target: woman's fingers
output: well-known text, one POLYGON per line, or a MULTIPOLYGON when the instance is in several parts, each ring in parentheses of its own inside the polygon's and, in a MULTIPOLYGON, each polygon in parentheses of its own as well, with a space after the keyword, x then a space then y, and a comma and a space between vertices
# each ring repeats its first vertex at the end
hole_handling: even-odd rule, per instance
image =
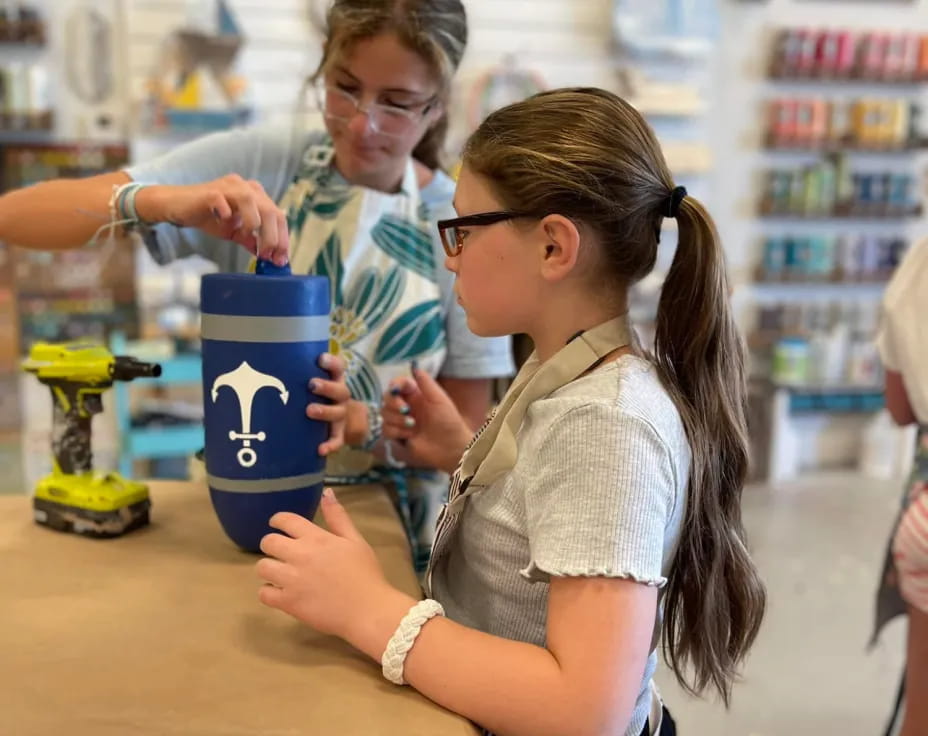
POLYGON ((389 439, 407 440, 417 435, 418 428, 414 418, 408 416, 396 415, 385 415, 383 425, 383 435, 389 439))
POLYGON ((347 407, 343 404, 326 405, 313 403, 308 405, 306 413, 309 418, 332 423, 344 421, 347 416, 347 407))
POLYGON ((289 251, 290 247, 289 238, 289 230, 286 213, 278 209, 276 215, 277 219, 278 239, 277 247, 272 259, 277 265, 283 265, 289 261, 289 251))
POLYGON ((310 388, 312 392, 318 396, 329 399, 334 402, 345 403, 350 397, 350 392, 347 386, 343 381, 337 380, 329 380, 317 378, 310 381, 310 388))
POLYGON ((384 412, 406 415, 410 414, 411 410, 408 404, 403 397, 391 395, 388 395, 384 397, 383 408, 384 412))
MULTIPOLYGON (((250 189, 253 203, 258 216, 257 233, 259 253, 260 258, 276 262, 281 240, 281 212, 276 205, 268 196, 259 182, 252 180, 246 183, 250 189)), ((283 219, 284 231, 286 230, 286 218, 283 219)))
POLYGON ((261 218, 254 190, 246 183, 242 183, 231 192, 229 196, 236 214, 241 218, 240 229, 246 233, 255 234, 261 228, 261 218))
POLYGON ((221 223, 232 218, 233 214, 232 206, 222 192, 216 190, 209 193, 206 200, 206 204, 209 209, 210 214, 215 221, 221 223))
POLYGON ((340 381, 344 378, 347 368, 345 361, 341 358, 330 353, 323 353, 319 359, 319 366, 330 374, 331 379, 335 381, 340 381))
POLYGON ((345 445, 343 436, 336 436, 338 437, 333 437, 321 444, 318 449, 319 454, 324 458, 340 449, 345 445))
POLYGON ((407 441, 417 436, 417 432, 404 429, 399 429, 392 427, 384 427, 383 434, 384 437, 389 440, 403 441, 407 441))

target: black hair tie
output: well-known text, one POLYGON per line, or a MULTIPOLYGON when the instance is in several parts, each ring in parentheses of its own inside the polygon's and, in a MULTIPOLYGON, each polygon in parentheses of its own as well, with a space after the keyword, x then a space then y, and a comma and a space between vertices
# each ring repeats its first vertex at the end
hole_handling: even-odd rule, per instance
POLYGON ((681 203, 687 195, 687 191, 685 187, 681 186, 677 186, 672 191, 665 201, 665 206, 663 209, 665 216, 674 219, 678 217, 681 203))

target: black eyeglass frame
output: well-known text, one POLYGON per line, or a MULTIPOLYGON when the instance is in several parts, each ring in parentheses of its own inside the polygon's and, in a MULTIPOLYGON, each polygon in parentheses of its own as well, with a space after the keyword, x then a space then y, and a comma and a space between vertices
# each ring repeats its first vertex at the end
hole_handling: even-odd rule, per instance
POLYGON ((457 218, 438 221, 437 225, 444 250, 449 257, 454 257, 460 254, 463 249, 463 241, 459 240, 454 233, 459 228, 491 225, 508 220, 525 217, 532 217, 528 214, 512 211, 494 211, 469 215, 457 218))

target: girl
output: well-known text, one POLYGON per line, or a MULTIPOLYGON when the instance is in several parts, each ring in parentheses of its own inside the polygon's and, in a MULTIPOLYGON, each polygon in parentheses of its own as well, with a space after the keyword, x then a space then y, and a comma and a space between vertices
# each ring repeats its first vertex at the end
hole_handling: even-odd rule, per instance
POLYGON ((919 429, 913 468, 905 489, 902 511, 896 525, 885 564, 877 605, 877 628, 873 639, 897 612, 908 614, 906 669, 904 677, 905 707, 901 736, 917 736, 928 733, 928 366, 928 339, 923 326, 928 303, 928 240, 922 240, 914 246, 899 266, 887 288, 883 303, 883 316, 878 337, 878 345, 886 372, 885 385, 886 406, 893 418, 900 426, 917 424, 919 429))
POLYGON ((654 134, 634 108, 612 94, 598 89, 566 89, 538 95, 490 115, 468 142, 455 198, 457 218, 439 223, 457 295, 474 333, 485 335, 528 333, 537 348, 488 423, 465 448, 466 426, 446 393, 421 370, 389 400, 388 433, 448 470, 458 464, 436 536, 422 602, 393 590, 330 490, 322 505, 329 533, 294 515, 275 515, 271 524, 283 532, 264 538, 260 599, 325 632, 340 636, 381 663, 389 681, 408 683, 442 705, 499 734, 642 734, 673 733, 652 683, 660 637, 679 680, 696 694, 713 687, 727 704, 735 671, 759 631, 766 594, 746 549, 739 502, 747 464, 742 345, 729 308, 723 254, 712 222, 702 206, 673 183, 654 134), (637 348, 627 317, 629 287, 652 270, 662 217, 678 219, 680 243, 661 295, 653 359, 637 348), (403 425, 407 411, 417 420, 413 430, 403 425))
MULTIPOLYGON (((476 430, 489 409, 492 379, 512 372, 508 338, 478 339, 467 328, 465 315, 453 299, 452 278, 441 266, 443 254, 436 227, 437 219, 451 216, 452 180, 440 170, 451 80, 463 54, 467 36, 466 14, 461 0, 336 0, 330 10, 322 60, 309 88, 318 114, 299 127, 268 125, 216 134, 180 147, 161 158, 117 172, 78 181, 52 181, 0 197, 0 239, 35 248, 77 247, 87 242, 110 215, 111 200, 119 210, 119 218, 132 220, 158 263, 197 254, 215 262, 224 271, 244 271, 260 243, 262 257, 291 262, 294 272, 323 274, 332 280, 333 351, 347 363, 347 380, 353 400, 348 406, 347 442, 354 447, 331 457, 327 468, 330 484, 388 483, 397 487, 400 510, 421 566, 426 562, 436 516, 448 482, 399 445, 392 447, 395 460, 418 468, 390 469, 381 435, 380 398, 391 380, 406 374, 411 359, 439 381, 467 422, 476 430)), ((322 418, 326 408, 315 406, 312 416, 322 418)))

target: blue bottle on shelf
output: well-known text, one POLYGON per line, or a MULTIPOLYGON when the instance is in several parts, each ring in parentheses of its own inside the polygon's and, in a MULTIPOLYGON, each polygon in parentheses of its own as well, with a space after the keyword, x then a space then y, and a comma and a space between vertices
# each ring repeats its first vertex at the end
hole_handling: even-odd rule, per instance
POLYGON ((271 530, 267 521, 278 511, 291 511, 311 519, 317 510, 323 487, 325 461, 316 449, 328 436, 328 424, 307 418, 306 407, 311 398, 308 382, 315 377, 326 378, 317 361, 328 348, 330 299, 328 278, 291 275, 289 269, 260 261, 255 274, 210 274, 203 277, 201 287, 203 382, 206 468, 213 507, 226 534, 239 548, 258 552, 261 538, 271 530))

